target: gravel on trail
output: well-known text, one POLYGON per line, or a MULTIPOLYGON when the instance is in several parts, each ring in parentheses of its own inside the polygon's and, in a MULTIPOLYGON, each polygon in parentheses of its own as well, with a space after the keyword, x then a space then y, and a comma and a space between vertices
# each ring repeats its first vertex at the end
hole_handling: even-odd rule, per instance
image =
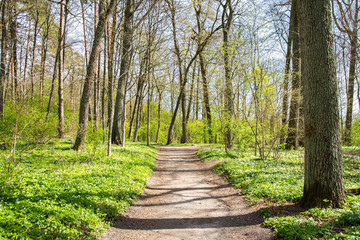
POLYGON ((159 152, 155 170, 139 200, 134 203, 123 216, 113 223, 109 230, 99 239, 104 240, 129 239, 145 239, 149 240, 156 239, 254 239, 274 239, 272 231, 261 226, 263 221, 257 210, 249 206, 240 193, 240 189, 236 189, 228 184, 226 180, 212 171, 213 162, 202 163, 196 153, 199 147, 189 147, 159 146, 159 152))

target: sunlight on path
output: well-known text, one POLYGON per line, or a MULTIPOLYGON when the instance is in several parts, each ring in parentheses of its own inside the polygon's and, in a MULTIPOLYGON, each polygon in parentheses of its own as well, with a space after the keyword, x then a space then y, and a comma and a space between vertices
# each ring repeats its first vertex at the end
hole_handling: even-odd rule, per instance
POLYGON ((248 206, 246 202, 239 195, 240 191, 229 186, 225 180, 211 171, 212 163, 201 163, 196 154, 197 147, 159 147, 160 150, 155 170, 141 199, 129 208, 128 212, 117 221, 101 239, 105 240, 116 239, 264 239, 273 239, 271 230, 260 227, 262 219, 256 211, 248 206))

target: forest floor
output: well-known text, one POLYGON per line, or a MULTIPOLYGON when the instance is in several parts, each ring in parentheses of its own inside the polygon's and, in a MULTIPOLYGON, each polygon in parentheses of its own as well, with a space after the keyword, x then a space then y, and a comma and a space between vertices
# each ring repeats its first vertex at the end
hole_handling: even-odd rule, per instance
POLYGON ((198 147, 187 147, 161 146, 155 170, 147 185, 141 198, 132 205, 120 219, 113 223, 111 228, 104 234, 101 240, 128 239, 246 239, 274 239, 272 231, 261 226, 263 219, 260 215, 258 210, 250 207, 240 194, 241 190, 230 186, 226 180, 212 171, 215 161, 203 163, 196 154, 198 147))

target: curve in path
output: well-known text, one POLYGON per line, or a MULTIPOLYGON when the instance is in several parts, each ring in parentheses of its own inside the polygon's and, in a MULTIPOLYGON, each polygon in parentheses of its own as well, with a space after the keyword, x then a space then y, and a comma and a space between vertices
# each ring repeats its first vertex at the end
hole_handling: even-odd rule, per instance
POLYGON ((240 239, 273 239, 272 231, 261 227, 262 219, 256 210, 248 206, 240 194, 240 190, 232 187, 221 177, 212 172, 213 163, 202 163, 196 153, 199 148, 195 147, 175 147, 161 146, 155 170, 141 198, 130 207, 127 213, 114 223, 101 239, 103 240, 128 239, 240 239))

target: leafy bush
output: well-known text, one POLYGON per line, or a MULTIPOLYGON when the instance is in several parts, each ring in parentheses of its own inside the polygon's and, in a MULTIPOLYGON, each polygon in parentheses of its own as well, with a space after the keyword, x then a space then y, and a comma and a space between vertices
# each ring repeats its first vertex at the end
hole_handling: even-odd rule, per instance
POLYGON ((360 146, 360 115, 356 115, 354 120, 353 121, 351 131, 352 145, 359 146, 360 146))
POLYGON ((25 144, 31 144, 44 142, 56 136, 57 134, 57 126, 56 117, 52 118, 49 118, 49 122, 45 120, 46 112, 44 108, 35 100, 24 100, 24 102, 20 102, 15 105, 11 102, 8 102, 5 107, 4 121, 0 121, 0 133, 1 143, 3 147, 9 148, 13 143, 15 134, 18 142, 25 144))

